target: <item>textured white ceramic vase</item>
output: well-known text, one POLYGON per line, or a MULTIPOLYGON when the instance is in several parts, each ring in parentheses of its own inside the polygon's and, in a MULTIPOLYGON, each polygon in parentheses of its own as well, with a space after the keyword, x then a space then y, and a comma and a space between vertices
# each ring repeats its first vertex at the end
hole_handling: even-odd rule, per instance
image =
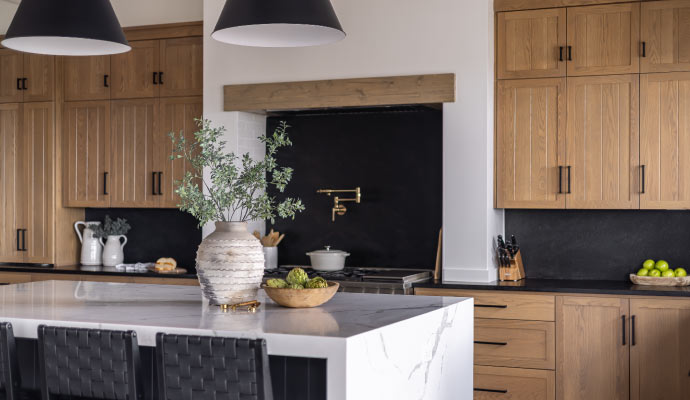
POLYGON ((209 300, 210 304, 232 304, 256 299, 258 290, 262 281, 264 269, 264 256, 261 243, 258 239, 248 232, 246 222, 215 222, 216 230, 202 241, 197 252, 196 264, 197 272, 203 294, 209 300))

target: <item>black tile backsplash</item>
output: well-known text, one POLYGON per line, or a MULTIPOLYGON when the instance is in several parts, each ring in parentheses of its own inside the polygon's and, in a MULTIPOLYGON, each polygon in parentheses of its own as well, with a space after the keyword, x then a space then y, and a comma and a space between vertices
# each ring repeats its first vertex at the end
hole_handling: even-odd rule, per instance
MULTIPOLYGON (((281 149, 278 155, 279 165, 292 167, 294 171, 292 180, 286 190, 286 195, 301 198, 307 210, 297 216, 295 220, 276 220, 273 229, 287 234, 279 249, 279 264, 310 264, 306 252, 320 249, 327 245, 350 253, 345 265, 358 266, 432 268, 435 262, 438 234, 442 221, 442 114, 440 110, 424 107, 397 107, 395 108, 340 110, 322 112, 292 113, 268 118, 267 130, 270 134, 280 121, 285 120, 290 125, 289 136, 293 143, 292 147, 281 149), (360 185, 362 192, 361 204, 345 203, 347 213, 331 221, 332 197, 316 193, 317 189, 353 189, 360 185)), ((270 189, 269 194, 279 198, 284 195, 270 189)), ((353 194, 341 194, 342 198, 350 198, 353 194)))
POLYGON ((114 219, 119 217, 127 219, 132 228, 127 235, 128 242, 124 249, 125 263, 142 262, 154 262, 161 257, 172 257, 176 259, 179 267, 185 268, 190 272, 195 272, 195 264, 196 252, 201 240, 201 230, 196 219, 187 213, 174 209, 90 209, 86 208, 86 221, 103 221, 106 215, 110 215, 114 219))
POLYGON ((629 273, 637 271, 645 259, 664 259, 674 267, 690 267, 690 211, 644 210, 505 210, 505 232, 508 237, 512 234, 516 235, 521 246, 527 278, 626 280, 629 273))

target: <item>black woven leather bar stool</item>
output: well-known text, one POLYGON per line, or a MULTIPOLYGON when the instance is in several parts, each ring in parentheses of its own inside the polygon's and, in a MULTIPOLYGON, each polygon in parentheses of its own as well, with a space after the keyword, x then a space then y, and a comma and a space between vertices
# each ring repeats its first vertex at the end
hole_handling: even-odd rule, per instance
POLYGON ((221 400, 272 400, 273 398, 265 339, 254 340, 229 338, 173 335, 157 333, 156 350, 159 394, 161 400, 221 400))
POLYGON ((42 325, 38 327, 39 359, 42 399, 49 400, 53 395, 114 400, 138 400, 142 397, 139 350, 136 333, 132 331, 118 331, 53 327, 42 325))
POLYGON ((16 348, 12 325, 6 322, 0 323, 0 390, 4 393, 6 400, 18 400, 20 395, 20 384, 17 359, 16 356, 16 348))

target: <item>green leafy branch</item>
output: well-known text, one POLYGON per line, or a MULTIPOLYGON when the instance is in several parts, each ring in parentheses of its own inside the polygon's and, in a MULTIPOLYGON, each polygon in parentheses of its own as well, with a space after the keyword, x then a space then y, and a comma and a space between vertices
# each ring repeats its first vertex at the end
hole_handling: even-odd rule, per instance
POLYGON ((266 148, 266 154, 263 160, 258 161, 251 158, 248 153, 239 157, 233 153, 225 153, 226 142, 221 140, 225 127, 212 127, 209 120, 196 119, 199 129, 194 135, 195 141, 188 141, 182 132, 177 138, 173 132, 169 134, 173 143, 173 153, 170 160, 184 159, 190 167, 181 181, 176 182, 176 192, 181 200, 180 209, 191 214, 203 225, 210 221, 245 221, 262 219, 274 222, 276 217, 294 219, 296 213, 305 210, 300 199, 287 198, 278 203, 275 198, 268 195, 266 189, 271 185, 282 193, 291 179, 293 171, 290 167, 278 167, 275 156, 280 148, 292 145, 287 133, 288 125, 283 120, 272 134, 259 137, 266 148), (208 171, 208 175, 204 177, 204 170, 208 171))

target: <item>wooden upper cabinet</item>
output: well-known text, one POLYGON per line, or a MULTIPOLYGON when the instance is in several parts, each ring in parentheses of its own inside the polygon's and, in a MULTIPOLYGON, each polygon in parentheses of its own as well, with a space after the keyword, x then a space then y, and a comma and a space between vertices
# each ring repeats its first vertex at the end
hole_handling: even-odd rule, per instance
POLYGON ((153 141, 158 131, 158 125, 159 99, 112 100, 111 111, 111 158, 112 189, 110 193, 112 207, 141 207, 148 208, 157 206, 158 202, 155 170, 154 165, 157 152, 153 141))
POLYGON ((556 302, 556 397, 560 400, 603 399, 612 400, 629 400, 629 373, 630 341, 628 325, 628 300, 617 298, 558 296, 556 302))
POLYGON ((63 146, 63 180, 64 184, 63 193, 65 207, 110 207, 110 197, 108 193, 112 189, 110 183, 110 127, 110 101, 92 101, 90 102, 68 102, 64 104, 63 130, 62 134, 63 146))
POLYGON ((642 55, 640 59, 640 66, 641 72, 657 72, 690 71, 690 0, 681 0, 679 1, 658 1, 641 3, 641 37, 642 55))
POLYGON ((203 110, 201 97, 161 98, 160 103, 160 131, 155 140, 156 148, 159 152, 157 160, 156 167, 160 188, 157 192, 159 199, 159 207, 168 208, 176 208, 180 202, 179 196, 175 194, 176 182, 182 180, 187 171, 192 171, 191 166, 183 159, 169 159, 173 151, 172 141, 168 134, 172 132, 178 138, 183 135, 188 143, 192 143, 195 139, 194 134, 198 129, 195 119, 202 117, 203 110))
POLYGON ((638 94, 639 84, 637 75, 612 75, 608 76, 568 78, 567 126, 566 143, 567 154, 565 178, 567 189, 566 204, 567 208, 592 209, 631 209, 639 207, 639 143, 638 94))
POLYGON ((497 93, 497 186, 497 208, 565 208, 565 195, 559 194, 561 181, 559 177, 559 166, 563 165, 565 154, 565 120, 566 82, 564 78, 499 81, 497 93))
POLYGON ((179 96, 201 96, 203 91, 203 41, 201 37, 194 37, 190 38, 166 39, 160 41, 160 73, 159 77, 160 93, 160 97, 179 96))
POLYGON ((641 299, 630 299, 631 313, 634 317, 635 341, 630 344, 630 370, 631 388, 630 399, 635 400, 659 399, 668 400, 686 400, 690 391, 690 379, 688 375, 690 368, 690 320, 690 300, 641 299))
POLYGON ((0 262, 23 262, 24 253, 20 250, 22 233, 18 230, 26 228, 26 190, 27 186, 25 181, 26 165, 24 138, 22 131, 23 120, 21 104, 14 103, 12 104, 0 104, 0 206, 0 247, 0 262))
POLYGON ((143 98, 158 97, 160 85, 158 83, 160 49, 158 40, 148 40, 146 41, 134 41, 130 42, 132 50, 128 52, 111 56, 111 68, 112 80, 110 90, 111 98, 115 99, 136 98, 143 98))
POLYGON ((568 42, 567 59, 567 76, 618 74, 638 73, 639 69, 639 33, 640 7, 638 2, 621 4, 579 7, 568 8, 567 15, 568 23, 567 30, 568 42))
POLYGON ((23 98, 24 102, 54 101, 55 96, 55 57, 51 56, 32 54, 24 54, 23 69, 24 67, 23 98))
POLYGON ((641 106, 640 155, 641 191, 640 200, 642 209, 690 209, 690 72, 676 72, 672 73, 646 74, 641 75, 641 106))
POLYGON ((21 80, 23 76, 23 62, 24 58, 22 53, 7 49, 0 49, 0 103, 7 103, 22 102, 23 98, 23 92, 21 89, 21 80))
POLYGON ((566 40, 566 8, 498 13, 498 28, 497 73, 499 79, 504 79, 565 76, 566 72, 565 52, 566 40))
POLYGON ((90 57, 64 57, 64 95, 66 101, 93 100, 106 100, 110 98, 110 85, 112 81, 110 74, 110 56, 92 56, 90 57))
POLYGON ((27 103, 23 105, 24 122, 23 127, 26 145, 27 174, 26 172, 27 198, 26 243, 25 262, 32 263, 54 263, 55 205, 54 187, 55 181, 55 153, 54 102, 46 103, 27 103))

